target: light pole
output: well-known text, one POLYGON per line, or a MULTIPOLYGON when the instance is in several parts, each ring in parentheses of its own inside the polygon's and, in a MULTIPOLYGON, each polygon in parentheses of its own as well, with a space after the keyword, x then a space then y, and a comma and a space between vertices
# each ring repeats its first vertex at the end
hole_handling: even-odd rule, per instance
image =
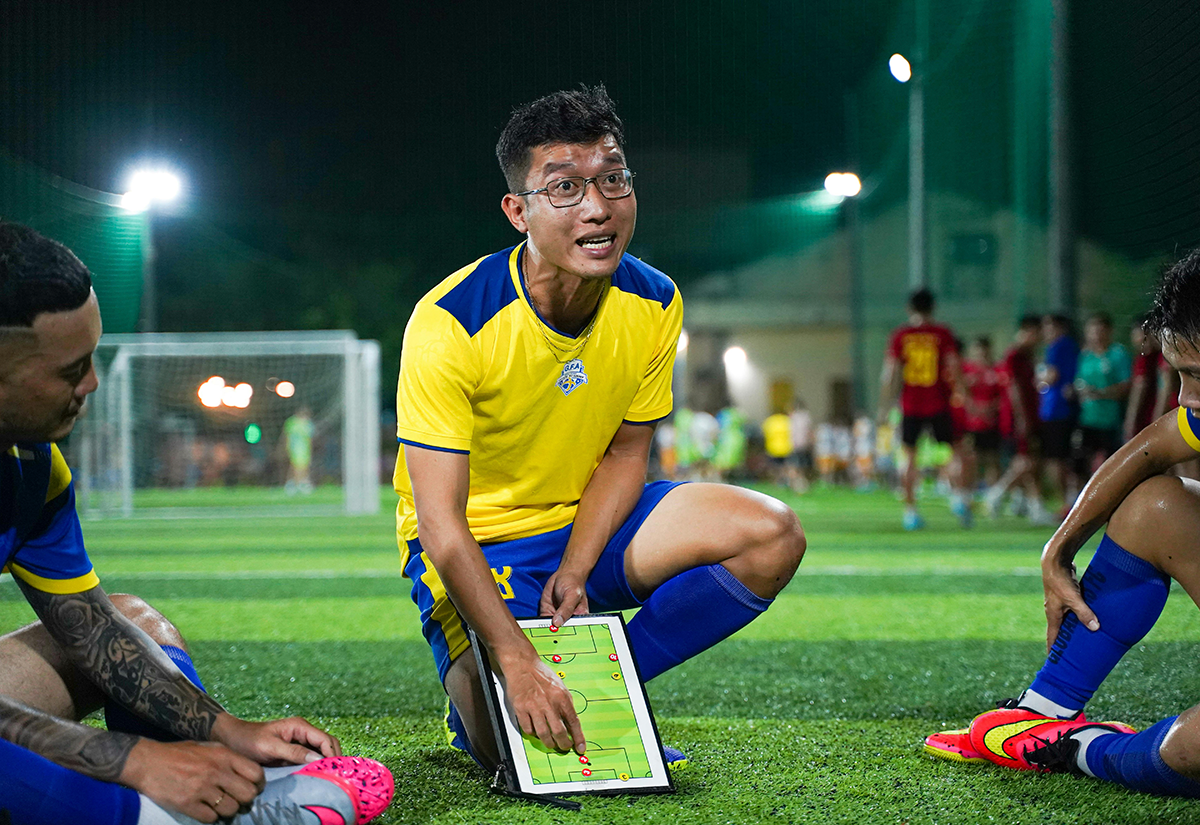
POLYGON ((861 182, 857 174, 850 172, 828 174, 825 180, 825 187, 831 194, 842 198, 847 220, 849 287, 849 320, 851 343, 851 357, 853 404, 856 411, 866 409, 864 346, 864 300, 859 243, 860 230, 857 197, 861 191, 861 182))
POLYGON ((155 206, 171 203, 178 198, 182 189, 182 183, 178 175, 168 170, 157 168, 148 168, 135 170, 129 177, 129 187, 121 199, 121 206, 129 212, 145 213, 142 244, 143 258, 143 287, 140 305, 139 332, 154 332, 157 328, 157 306, 155 264, 156 253, 153 237, 153 216, 155 206))

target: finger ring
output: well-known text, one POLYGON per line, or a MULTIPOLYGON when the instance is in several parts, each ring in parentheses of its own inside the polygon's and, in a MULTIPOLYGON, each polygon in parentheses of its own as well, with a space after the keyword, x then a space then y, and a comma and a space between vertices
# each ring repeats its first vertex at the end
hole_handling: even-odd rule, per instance
POLYGON ((215 809, 221 802, 224 798, 224 794, 220 794, 217 800, 212 803, 211 807, 215 809))

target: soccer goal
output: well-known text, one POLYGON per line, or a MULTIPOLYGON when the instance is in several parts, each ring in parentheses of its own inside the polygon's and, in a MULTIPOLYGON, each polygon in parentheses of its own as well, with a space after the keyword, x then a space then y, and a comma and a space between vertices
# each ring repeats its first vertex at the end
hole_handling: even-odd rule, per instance
POLYGON ((377 512, 379 508, 380 446, 379 345, 347 331, 103 335, 95 357, 101 387, 91 398, 65 450, 74 471, 80 512, 86 516, 286 515, 377 512))

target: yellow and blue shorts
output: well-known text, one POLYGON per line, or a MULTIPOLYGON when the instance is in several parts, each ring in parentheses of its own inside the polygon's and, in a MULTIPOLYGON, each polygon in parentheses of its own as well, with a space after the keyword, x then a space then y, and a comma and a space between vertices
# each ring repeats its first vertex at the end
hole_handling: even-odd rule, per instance
MULTIPOLYGON (((548 580, 558 570, 573 524, 553 531, 518 539, 481 546, 505 603, 516 618, 536 618, 542 593, 548 580)), ((412 598, 420 610, 423 634, 431 647, 440 679, 444 680, 452 662, 470 647, 465 622, 454 607, 437 572, 420 544, 419 538, 408 541, 409 559, 403 574, 412 580, 412 598)), ((682 482, 657 481, 647 484, 632 512, 605 546, 586 584, 590 612, 610 612, 634 608, 642 604, 631 591, 625 575, 624 558, 626 548, 648 515, 667 493, 682 482)))

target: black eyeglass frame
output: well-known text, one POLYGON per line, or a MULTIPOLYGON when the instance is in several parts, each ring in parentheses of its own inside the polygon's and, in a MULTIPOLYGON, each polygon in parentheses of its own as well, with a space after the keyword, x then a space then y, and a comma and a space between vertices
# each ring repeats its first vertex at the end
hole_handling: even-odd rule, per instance
POLYGON ((514 193, 515 196, 529 196, 541 193, 546 193, 550 204, 556 208, 569 208, 580 204, 585 197, 587 184, 592 183, 606 200, 617 200, 629 197, 634 192, 633 181, 637 174, 626 167, 615 170, 609 170, 594 177, 566 176, 548 181, 546 186, 537 189, 514 193), (555 203, 549 192, 550 187, 564 180, 582 181, 579 192, 578 199, 570 203, 559 204, 555 203), (598 179, 614 173, 619 172, 624 173, 629 186, 629 191, 622 195, 609 197, 600 186, 598 179))

